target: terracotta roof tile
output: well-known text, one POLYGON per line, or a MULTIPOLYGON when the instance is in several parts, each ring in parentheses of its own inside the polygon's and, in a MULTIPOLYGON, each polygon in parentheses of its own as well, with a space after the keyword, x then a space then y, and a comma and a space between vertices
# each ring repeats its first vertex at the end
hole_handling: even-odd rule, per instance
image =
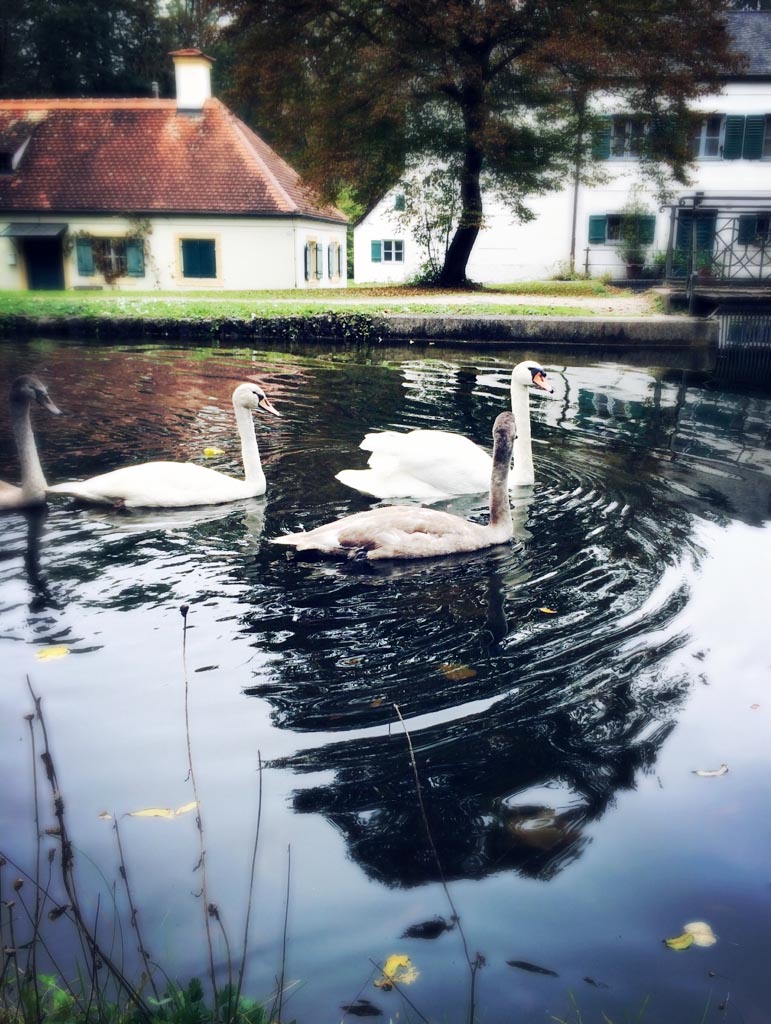
POLYGON ((299 215, 346 223, 346 216, 333 207, 322 205, 302 184, 298 174, 217 99, 207 100, 200 116, 177 112, 175 100, 118 99, 110 100, 0 100, 0 150, 17 149, 27 137, 31 138, 17 169, 11 174, 0 174, 0 213, 91 212, 146 214, 157 213, 270 216, 299 215))

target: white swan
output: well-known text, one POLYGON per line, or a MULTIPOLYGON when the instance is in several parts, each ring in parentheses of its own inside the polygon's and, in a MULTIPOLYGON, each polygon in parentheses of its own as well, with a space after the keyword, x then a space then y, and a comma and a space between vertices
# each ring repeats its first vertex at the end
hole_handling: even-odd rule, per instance
POLYGON ((273 539, 274 543, 290 545, 301 551, 309 550, 370 560, 389 559, 414 559, 474 551, 509 541, 513 535, 513 525, 508 492, 508 481, 516 429, 514 414, 505 411, 497 417, 493 427, 493 447, 492 470, 489 483, 490 503, 490 523, 484 526, 440 510, 403 505, 385 506, 354 514, 306 532, 299 532, 273 539))
POLYGON ((68 495, 87 503, 130 508, 175 508, 219 504, 262 495, 266 489, 266 480, 261 464, 251 411, 262 409, 279 416, 262 389, 254 383, 242 383, 234 390, 232 398, 240 438, 245 479, 240 480, 208 468, 189 463, 151 462, 120 469, 85 480, 58 484, 48 488, 49 493, 68 495))
MULTIPOLYGON (((335 476, 341 483, 378 498, 412 497, 425 500, 435 500, 453 495, 484 492, 488 487, 492 463, 490 455, 482 448, 464 436, 441 430, 420 430, 405 433, 389 430, 367 434, 359 447, 372 453, 364 470, 343 470, 335 476)), ((511 377, 511 407, 516 419, 517 433, 513 454, 513 471, 510 478, 510 486, 532 485, 534 481, 529 404, 529 387, 535 387, 552 394, 553 389, 542 366, 527 359, 514 367, 511 377)))
POLYGON ((38 454, 30 418, 30 404, 34 401, 54 415, 60 415, 60 411, 49 397, 46 386, 35 376, 25 375, 13 380, 10 391, 11 421, 21 468, 21 488, 0 480, 0 510, 15 510, 45 503, 47 485, 38 454))

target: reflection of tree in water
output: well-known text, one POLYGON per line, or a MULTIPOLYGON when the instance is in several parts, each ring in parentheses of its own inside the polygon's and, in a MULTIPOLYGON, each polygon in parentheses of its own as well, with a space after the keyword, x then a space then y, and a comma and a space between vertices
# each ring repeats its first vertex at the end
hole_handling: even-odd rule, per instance
MULTIPOLYGON (((589 840, 585 828, 611 805, 618 791, 634 788, 636 772, 651 768, 688 686, 683 679, 655 688, 622 684, 590 700, 588 708, 580 696, 580 680, 571 682, 567 665, 562 680, 554 681, 546 694, 535 689, 529 698, 512 695, 480 715, 411 734, 430 829, 446 878, 476 878, 502 870, 515 870, 530 877, 550 878, 578 856, 589 840), (572 698, 565 698, 572 685, 577 689, 572 698)), ((390 734, 329 744, 276 762, 297 772, 335 771, 334 782, 296 791, 293 804, 298 811, 324 814, 344 835, 351 855, 369 875, 389 885, 410 886, 438 880, 437 868, 426 839, 405 738, 395 717, 390 734)))

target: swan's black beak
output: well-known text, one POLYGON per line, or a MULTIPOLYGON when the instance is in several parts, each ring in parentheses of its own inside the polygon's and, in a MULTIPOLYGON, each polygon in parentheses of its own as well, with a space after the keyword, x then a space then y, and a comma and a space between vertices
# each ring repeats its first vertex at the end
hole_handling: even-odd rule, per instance
POLYGON ((264 397, 260 398, 258 403, 258 407, 275 415, 280 417, 281 415, 275 408, 265 395, 264 397))
POLYGON ((35 397, 38 404, 54 415, 62 415, 61 411, 51 400, 46 392, 36 389, 35 393, 35 397))
POLYGON ((533 386, 543 390, 548 393, 553 394, 554 389, 549 382, 545 373, 543 372, 536 372, 532 374, 532 380, 533 386))

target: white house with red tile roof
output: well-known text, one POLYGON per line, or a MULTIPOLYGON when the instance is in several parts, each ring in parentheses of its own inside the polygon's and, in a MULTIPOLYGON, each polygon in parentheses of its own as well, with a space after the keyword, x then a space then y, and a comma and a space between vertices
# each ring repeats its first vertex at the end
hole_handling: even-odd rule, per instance
POLYGON ((346 286, 346 216, 334 207, 324 205, 304 187, 298 174, 220 101, 211 97, 210 58, 197 50, 174 51, 177 100, 126 99, 0 100, 0 289, 115 287, 122 290, 218 290, 318 288, 346 286))

